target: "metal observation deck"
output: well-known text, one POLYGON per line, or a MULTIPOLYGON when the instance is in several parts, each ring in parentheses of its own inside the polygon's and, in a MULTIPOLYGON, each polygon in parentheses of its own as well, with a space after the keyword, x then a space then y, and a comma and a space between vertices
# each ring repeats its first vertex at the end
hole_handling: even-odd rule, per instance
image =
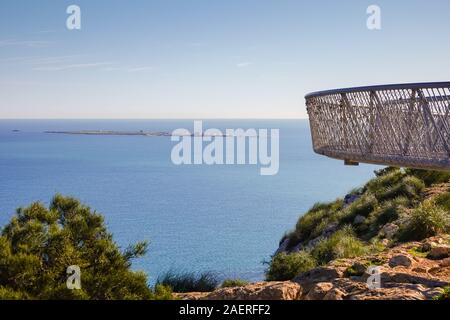
POLYGON ((338 159, 345 160, 345 164, 356 165, 360 162, 403 167, 450 171, 450 82, 431 83, 401 84, 351 88, 317 92, 309 94, 305 97, 311 130, 314 151, 319 154, 338 159))

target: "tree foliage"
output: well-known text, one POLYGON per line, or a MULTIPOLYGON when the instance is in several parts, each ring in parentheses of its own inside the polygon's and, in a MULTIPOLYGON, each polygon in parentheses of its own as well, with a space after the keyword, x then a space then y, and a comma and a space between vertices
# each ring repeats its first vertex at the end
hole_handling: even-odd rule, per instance
POLYGON ((0 299, 148 299, 155 298, 155 293, 148 287, 146 275, 141 272, 135 272, 130 270, 132 260, 145 254, 147 247, 147 242, 141 242, 131 246, 122 252, 113 240, 112 236, 107 230, 102 216, 73 198, 56 195, 48 208, 38 202, 17 210, 16 214, 2 230, 0 238, 0 299), (67 288, 66 281, 68 277, 67 268, 73 265, 79 266, 81 271, 81 290, 71 290, 67 288))

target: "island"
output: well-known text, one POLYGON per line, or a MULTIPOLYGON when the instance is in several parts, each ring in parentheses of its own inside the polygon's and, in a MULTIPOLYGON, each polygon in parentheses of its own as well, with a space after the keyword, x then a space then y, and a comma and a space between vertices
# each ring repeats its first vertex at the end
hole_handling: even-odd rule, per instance
POLYGON ((78 131, 44 131, 44 133, 51 134, 55 134, 78 135, 102 135, 125 136, 146 136, 155 137, 186 136, 198 136, 221 137, 226 137, 226 134, 213 134, 197 133, 182 135, 184 134, 172 134, 171 132, 159 131, 142 131, 144 130, 136 131, 123 131, 101 130, 80 130, 78 131))

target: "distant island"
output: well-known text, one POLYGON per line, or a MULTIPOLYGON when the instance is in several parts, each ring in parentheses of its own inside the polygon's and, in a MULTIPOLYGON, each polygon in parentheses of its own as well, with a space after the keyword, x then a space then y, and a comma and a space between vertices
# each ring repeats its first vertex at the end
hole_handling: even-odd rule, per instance
POLYGON ((226 134, 212 134, 198 133, 182 135, 183 134, 173 134, 169 132, 159 131, 122 131, 100 130, 82 130, 78 131, 44 131, 44 133, 53 134, 81 135, 104 135, 127 136, 142 136, 161 137, 159 136, 169 137, 173 135, 178 136, 199 136, 222 137, 226 137, 226 134))

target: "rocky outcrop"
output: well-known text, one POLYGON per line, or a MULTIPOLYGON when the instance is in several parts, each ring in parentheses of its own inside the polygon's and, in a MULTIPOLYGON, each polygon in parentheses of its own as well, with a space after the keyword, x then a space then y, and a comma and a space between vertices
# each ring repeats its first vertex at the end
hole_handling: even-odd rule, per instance
POLYGON ((344 198, 344 207, 346 207, 348 206, 360 198, 361 196, 357 194, 347 194, 344 198))
POLYGON ((394 268, 398 266, 402 266, 408 268, 413 264, 412 260, 409 256, 405 255, 397 255, 390 258, 389 263, 388 263, 391 268, 394 268))
POLYGON ((450 266, 447 248, 450 238, 445 236, 431 238, 421 242, 410 242, 389 249, 379 254, 351 259, 342 259, 331 262, 327 267, 317 268, 297 276, 294 280, 302 286, 303 292, 301 299, 314 300, 340 299, 351 300, 388 300, 392 299, 421 300, 430 299, 442 293, 444 287, 450 285, 450 266), (371 266, 378 276, 378 286, 371 287, 369 280, 373 279, 374 273, 368 271, 371 266), (427 243, 432 245, 428 246, 429 252, 422 252, 422 248, 427 248, 427 243), (440 260, 431 260, 436 257, 440 260))
POLYGON ((330 282, 319 282, 314 285, 304 297, 304 300, 320 300, 324 299, 325 295, 333 289, 333 284, 330 282))
POLYGON ((321 300, 423 300, 432 299, 443 292, 443 288, 450 285, 450 259, 449 254, 450 236, 438 236, 419 242, 409 242, 388 249, 378 254, 350 259, 341 259, 333 261, 326 266, 316 268, 295 277, 292 281, 280 282, 262 282, 251 284, 241 287, 219 289, 211 293, 200 293, 178 294, 178 298, 190 300, 321 300))
POLYGON ((288 281, 284 282, 263 282, 255 283, 240 287, 226 288, 222 288, 210 293, 199 293, 177 294, 178 298, 186 300, 298 300, 302 295, 302 289, 300 285, 295 282, 288 281))

